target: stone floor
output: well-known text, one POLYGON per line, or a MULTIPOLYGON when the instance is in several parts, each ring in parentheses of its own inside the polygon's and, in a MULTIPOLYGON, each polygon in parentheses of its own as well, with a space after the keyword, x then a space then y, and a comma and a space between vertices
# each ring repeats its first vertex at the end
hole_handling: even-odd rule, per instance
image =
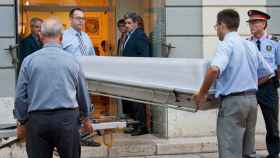
MULTIPOLYGON (((197 153, 195 154, 191 154, 175 155, 164 155, 152 156, 136 157, 125 157, 128 158, 218 158, 218 154, 216 153, 197 153)), ((258 151, 259 155, 258 154, 259 158, 263 158, 266 153, 265 151, 258 151)))
MULTIPOLYGON (((109 147, 104 145, 102 137, 98 137, 96 140, 102 143, 102 147, 82 147, 82 158, 116 158, 120 157, 133 158, 217 158, 217 144, 215 136, 211 137, 202 137, 194 138, 196 137, 185 138, 161 139, 152 135, 146 135, 134 137, 126 134, 114 134, 113 146, 109 147)), ((25 144, 19 144, 11 147, 0 150, 0 158, 26 158, 25 148, 25 144)), ((264 135, 257 135, 256 138, 258 153, 260 155, 266 155, 266 152, 264 150, 264 135)))
MULTIPOLYGON (((108 157, 114 157, 139 158, 218 158, 217 149, 217 144, 215 136, 211 137, 201 137, 179 138, 165 139, 161 139, 152 135, 146 135, 135 137, 125 134, 114 134, 113 146, 111 148, 107 148, 108 153, 108 157)), ((258 153, 262 158, 266 154, 264 144, 264 135, 257 135, 256 138, 258 153)), ((86 154, 84 151, 82 157, 89 158, 94 158, 96 154, 101 156, 103 154, 97 154, 105 152, 97 152, 97 149, 94 153, 90 148, 86 154)), ((99 147, 105 149, 106 149, 106 145, 105 147, 99 147)))

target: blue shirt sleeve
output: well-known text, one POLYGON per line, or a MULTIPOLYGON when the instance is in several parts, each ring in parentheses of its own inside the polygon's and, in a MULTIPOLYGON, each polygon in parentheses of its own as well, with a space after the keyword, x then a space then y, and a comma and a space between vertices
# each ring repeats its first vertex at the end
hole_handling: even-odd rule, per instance
POLYGON ((274 73, 271 67, 266 61, 262 55, 258 52, 257 54, 256 52, 258 61, 258 66, 257 70, 258 78, 260 78, 270 75, 274 73))
POLYGON ((67 30, 63 32, 63 38, 61 44, 62 48, 65 50, 69 50, 69 47, 72 45, 71 40, 71 35, 68 30, 67 30))
POLYGON ((80 69, 79 69, 77 85, 77 99, 81 116, 86 117, 90 116, 89 115, 91 103, 87 87, 85 80, 84 74, 80 65, 79 63, 79 65, 80 69))
POLYGON ((216 53, 210 65, 212 66, 216 66, 218 67, 220 72, 219 71, 219 76, 221 76, 221 75, 226 68, 229 62, 229 59, 232 52, 230 46, 225 42, 219 42, 219 44, 218 44, 216 53))
POLYGON ((27 89, 29 77, 28 78, 27 65, 28 67, 26 59, 24 60, 20 70, 19 76, 17 82, 16 88, 15 103, 15 118, 18 120, 26 120, 28 116, 28 94, 27 89))
POLYGON ((276 55, 275 53, 276 60, 274 61, 276 61, 276 65, 280 65, 280 42, 276 42, 276 53, 275 51, 276 55))

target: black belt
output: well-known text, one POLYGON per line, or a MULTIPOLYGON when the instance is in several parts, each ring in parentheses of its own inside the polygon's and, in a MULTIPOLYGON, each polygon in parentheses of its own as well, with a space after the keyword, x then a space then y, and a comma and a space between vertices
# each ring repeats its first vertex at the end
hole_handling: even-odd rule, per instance
POLYGON ((275 78, 275 76, 269 79, 265 82, 262 84, 260 85, 267 84, 272 84, 275 78))
POLYGON ((274 76, 275 77, 273 77, 269 79, 265 82, 259 85, 258 84, 258 88, 261 88, 268 85, 275 84, 275 81, 278 81, 278 78, 274 76))
POLYGON ((252 91, 247 91, 237 92, 231 93, 227 95, 221 95, 221 99, 223 99, 230 96, 243 96, 252 95, 256 95, 256 91, 250 90, 252 91))
POLYGON ((54 109, 43 109, 31 111, 29 112, 30 114, 35 113, 44 113, 53 112, 68 111, 79 111, 79 109, 77 108, 58 108, 54 109))

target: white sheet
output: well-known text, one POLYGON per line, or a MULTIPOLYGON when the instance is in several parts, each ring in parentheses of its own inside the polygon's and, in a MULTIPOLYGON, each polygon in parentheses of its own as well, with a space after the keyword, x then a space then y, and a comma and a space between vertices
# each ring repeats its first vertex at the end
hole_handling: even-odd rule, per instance
POLYGON ((86 78, 90 80, 101 80, 116 83, 147 87, 151 87, 166 90, 175 90, 183 92, 192 93, 198 90, 202 82, 209 63, 206 59, 193 59, 171 58, 141 58, 119 57, 102 57, 84 56, 78 58, 82 66, 85 73, 86 78))

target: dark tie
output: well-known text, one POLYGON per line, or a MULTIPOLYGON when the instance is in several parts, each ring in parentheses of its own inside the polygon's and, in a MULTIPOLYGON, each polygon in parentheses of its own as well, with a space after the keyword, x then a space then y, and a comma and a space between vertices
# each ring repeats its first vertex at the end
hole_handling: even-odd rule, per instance
POLYGON ((81 33, 77 33, 76 36, 78 37, 79 41, 79 45, 81 53, 83 56, 88 54, 86 52, 86 47, 82 38, 81 33))
POLYGON ((260 51, 261 49, 261 44, 260 40, 257 40, 256 42, 258 50, 260 51))

